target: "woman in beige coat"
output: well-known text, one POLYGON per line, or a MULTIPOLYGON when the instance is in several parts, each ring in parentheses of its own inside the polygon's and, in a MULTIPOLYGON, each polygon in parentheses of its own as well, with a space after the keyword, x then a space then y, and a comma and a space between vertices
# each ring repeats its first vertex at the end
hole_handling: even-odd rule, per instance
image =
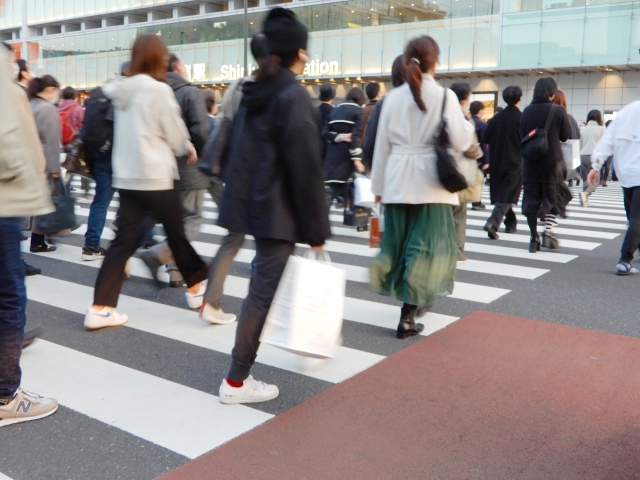
POLYGON ((588 113, 586 125, 580 127, 580 154, 581 164, 580 168, 583 181, 583 190, 580 194, 581 205, 585 207, 589 206, 588 196, 596 190, 597 184, 589 185, 587 181, 587 177, 591 168, 591 157, 598 143, 606 131, 606 128, 603 126, 602 115, 599 110, 593 110, 588 113))
POLYGON ((434 301, 452 292, 457 260, 457 243, 452 208, 460 203, 458 194, 447 191, 439 181, 436 167, 435 136, 438 132, 445 100, 444 114, 452 150, 463 153, 471 146, 475 128, 465 119, 456 95, 452 91, 438 86, 433 77, 440 49, 432 37, 422 36, 408 42, 404 56, 407 83, 391 91, 386 98, 381 112, 374 154, 372 176, 372 191, 385 206, 385 230, 380 253, 371 268, 371 289, 376 292, 404 301, 396 337, 403 339, 420 333, 425 326, 415 323, 415 317, 427 312, 434 301))

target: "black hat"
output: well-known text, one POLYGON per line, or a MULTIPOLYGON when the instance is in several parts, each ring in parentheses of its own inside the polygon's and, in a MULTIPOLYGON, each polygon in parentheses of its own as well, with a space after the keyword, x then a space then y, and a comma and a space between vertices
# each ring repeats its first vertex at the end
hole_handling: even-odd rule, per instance
POLYGON ((281 66, 287 68, 294 62, 297 56, 299 49, 306 49, 307 45, 308 35, 306 27, 299 21, 293 11, 278 7, 270 10, 263 24, 263 31, 268 40, 269 52, 281 58, 281 66))
POLYGON ((332 100, 335 96, 335 92, 331 85, 327 84, 323 84, 320 88, 319 99, 322 102, 324 102, 332 100))

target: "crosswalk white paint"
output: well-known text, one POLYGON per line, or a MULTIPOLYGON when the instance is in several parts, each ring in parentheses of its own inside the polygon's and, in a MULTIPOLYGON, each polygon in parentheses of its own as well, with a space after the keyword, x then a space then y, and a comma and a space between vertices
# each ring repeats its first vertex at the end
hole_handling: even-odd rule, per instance
POLYGON ((221 404, 216 396, 197 390, 56 344, 39 339, 22 355, 23 384, 42 395, 54 397, 64 406, 190 458, 195 458, 270 419, 274 416, 245 406, 226 406, 221 404))

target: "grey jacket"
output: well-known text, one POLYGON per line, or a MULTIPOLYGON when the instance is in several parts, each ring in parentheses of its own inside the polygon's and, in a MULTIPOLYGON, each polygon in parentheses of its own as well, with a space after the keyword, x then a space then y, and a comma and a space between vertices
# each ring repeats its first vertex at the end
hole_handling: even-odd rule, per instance
MULTIPOLYGON (((182 118, 189 132, 191 142, 200 156, 210 132, 210 124, 204 99, 199 89, 174 72, 169 72, 168 77, 168 84, 173 90, 181 110, 182 118)), ((176 157, 180 179, 175 182, 175 189, 182 191, 204 189, 208 188, 211 180, 203 174, 196 165, 187 165, 187 156, 182 157, 176 157)))
POLYGON ((46 161, 45 174, 60 173, 60 147, 61 127, 56 107, 40 97, 36 97, 29 102, 35 118, 36 125, 42 146, 46 161))

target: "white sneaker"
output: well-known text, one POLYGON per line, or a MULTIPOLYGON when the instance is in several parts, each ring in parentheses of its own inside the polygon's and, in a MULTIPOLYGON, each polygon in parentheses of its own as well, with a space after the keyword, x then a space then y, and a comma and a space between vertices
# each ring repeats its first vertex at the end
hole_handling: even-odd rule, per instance
POLYGON ((205 291, 206 291, 207 281, 200 282, 198 290, 195 294, 192 294, 187 291, 185 294, 185 296, 188 306, 188 308, 193 309, 197 309, 201 308, 202 304, 203 304, 205 291))
POLYGON ((199 318, 207 322, 214 324, 221 324, 221 325, 233 323, 237 318, 235 314, 229 314, 225 313, 222 309, 214 307, 206 302, 203 302, 202 306, 199 313, 199 318))
POLYGON ((0 405, 0 427, 22 422, 44 418, 54 413, 58 408, 58 402, 54 399, 46 398, 19 388, 9 403, 5 405, 0 405))
POLYGON ((128 322, 128 316, 119 314, 111 307, 104 307, 100 310, 96 310, 92 307, 88 307, 84 322, 85 329, 93 330, 107 327, 120 326, 128 322))
POLYGON ((251 374, 244 382, 243 387, 233 387, 228 384, 225 378, 222 382, 219 392, 219 398, 221 403, 226 404, 255 403, 267 401, 274 399, 279 396, 279 390, 277 386, 254 380, 251 374))

